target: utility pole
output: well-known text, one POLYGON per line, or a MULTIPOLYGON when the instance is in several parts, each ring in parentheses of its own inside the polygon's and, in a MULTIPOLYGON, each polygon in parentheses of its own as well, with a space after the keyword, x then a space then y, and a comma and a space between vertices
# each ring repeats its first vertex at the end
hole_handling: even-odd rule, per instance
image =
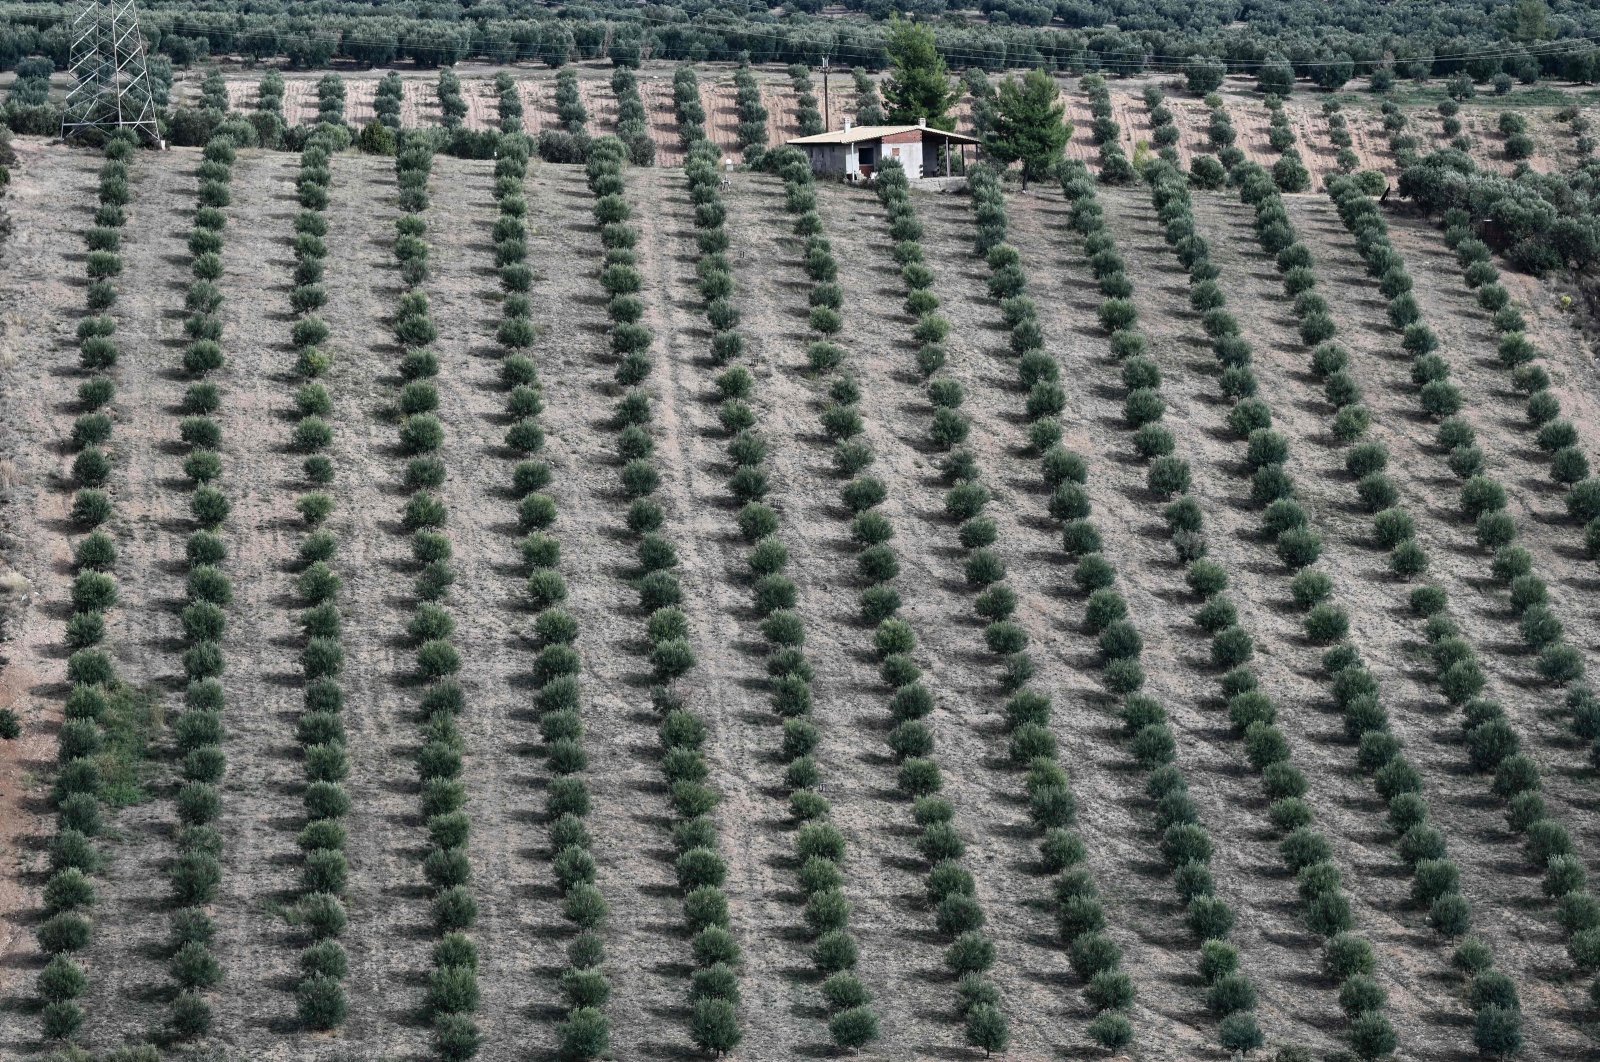
POLYGON ((831 109, 829 101, 829 77, 830 63, 828 55, 824 55, 822 59, 822 69, 824 81, 824 118, 825 132, 831 131, 831 109))
POLYGON ((106 134, 125 129, 144 133, 152 142, 159 142, 159 129, 134 0, 111 0, 103 5, 99 0, 87 0, 73 22, 70 72, 76 81, 65 102, 61 134, 64 138, 91 130, 106 134))

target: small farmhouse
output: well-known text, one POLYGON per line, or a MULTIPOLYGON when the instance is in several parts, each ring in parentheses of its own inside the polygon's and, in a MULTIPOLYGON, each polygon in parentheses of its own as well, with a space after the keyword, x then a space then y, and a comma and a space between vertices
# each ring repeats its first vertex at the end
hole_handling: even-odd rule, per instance
POLYGON ((868 180, 885 159, 897 159, 911 180, 950 175, 953 167, 952 155, 966 161, 968 146, 972 147, 976 158, 977 138, 929 127, 920 122, 916 125, 853 126, 847 119, 843 129, 789 140, 788 144, 808 153, 813 173, 852 180, 868 180))

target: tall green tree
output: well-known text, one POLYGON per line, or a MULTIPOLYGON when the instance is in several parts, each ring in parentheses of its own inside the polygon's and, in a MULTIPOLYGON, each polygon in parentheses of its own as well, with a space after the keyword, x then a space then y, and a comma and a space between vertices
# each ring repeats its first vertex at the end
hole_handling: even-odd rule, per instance
POLYGON ((953 131, 954 119, 946 112, 959 99, 960 90, 948 75, 946 65, 936 46, 934 33, 929 27, 896 18, 890 23, 886 48, 891 64, 891 75, 882 83, 887 122, 895 124, 913 123, 924 119, 929 127, 953 131))
POLYGON ((1274 53, 1268 56, 1258 70, 1258 90, 1265 95, 1275 95, 1286 99, 1293 91, 1295 76, 1294 70, 1288 59, 1282 55, 1274 53))
POLYGON ((1550 11, 1546 0, 1518 0, 1513 9, 1513 35, 1516 40, 1527 42, 1547 40, 1550 35, 1549 19, 1550 11))
POLYGON ((1221 59, 1214 57, 1205 57, 1198 55, 1191 55, 1186 63, 1185 73, 1188 90, 1200 96, 1216 91, 1221 87, 1227 73, 1227 66, 1221 59))
POLYGON ((1029 70, 1022 79, 1009 77, 999 85, 983 140, 984 151, 1005 165, 1020 161, 1024 191, 1029 181, 1047 178, 1058 160, 1070 135, 1070 128, 1063 122, 1064 110, 1055 81, 1041 70, 1029 70))
POLYGON ((986 137, 993 122, 995 99, 995 90, 986 72, 973 66, 962 76, 971 104, 970 113, 975 135, 981 138, 986 137))

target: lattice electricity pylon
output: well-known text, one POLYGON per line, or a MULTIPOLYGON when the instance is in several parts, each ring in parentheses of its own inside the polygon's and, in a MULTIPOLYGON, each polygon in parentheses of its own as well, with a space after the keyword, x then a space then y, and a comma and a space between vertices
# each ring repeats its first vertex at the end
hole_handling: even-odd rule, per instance
POLYGON ((63 139, 92 129, 108 134, 122 128, 146 134, 153 142, 159 138, 156 108, 151 91, 143 43, 133 0, 102 2, 88 0, 72 23, 73 35, 70 71, 76 81, 66 100, 61 133, 63 139))

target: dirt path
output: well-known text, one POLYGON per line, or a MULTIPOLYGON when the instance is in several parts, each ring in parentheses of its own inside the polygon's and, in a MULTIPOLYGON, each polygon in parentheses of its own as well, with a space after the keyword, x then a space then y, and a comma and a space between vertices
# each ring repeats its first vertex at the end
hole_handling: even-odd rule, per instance
POLYGON ((374 107, 377 85, 376 79, 359 79, 345 78, 346 91, 345 116, 346 123, 356 130, 375 120, 376 115, 374 107))
POLYGON ((285 251, 298 207, 292 191, 298 156, 273 152, 245 154, 235 165, 224 259, 223 346, 229 361, 218 382, 224 392, 219 414, 224 436, 222 488, 233 503, 232 515, 221 531, 231 550, 227 568, 236 588, 224 644, 229 670, 221 677, 228 701, 225 751, 229 760, 218 827, 226 839, 222 881, 214 910, 218 928, 215 949, 225 969, 227 990, 215 1006, 218 1040, 227 1044, 257 1028, 282 1031, 292 1021, 295 949, 277 908, 293 899, 298 886, 300 857, 293 837, 303 823, 298 800, 301 771, 293 735, 300 704, 295 653, 299 643, 291 565, 300 524, 291 506, 299 459, 286 448, 292 413, 293 357, 288 341, 292 257, 285 251))
POLYGON ((402 83, 402 93, 400 117, 401 126, 405 128, 425 128, 438 126, 442 123, 437 92, 437 77, 429 77, 424 79, 404 79, 402 83))
POLYGON ((545 85, 534 82, 517 82, 517 95, 522 101, 522 127, 529 136, 535 136, 555 125, 555 84, 545 85))
MULTIPOLYGON (((170 157, 132 168, 133 202, 123 234, 124 277, 119 284, 118 443, 126 457, 118 499, 121 611, 108 619, 108 635, 123 681, 155 692, 168 716, 180 705, 183 687, 177 610, 183 606, 184 541, 191 530, 175 413, 185 383, 175 367, 183 346, 182 306, 190 259, 185 242, 195 203, 197 150, 177 150, 170 157)), ((85 1040, 106 1045, 151 1035, 165 1018, 161 995, 168 983, 160 949, 167 939, 169 887, 165 868, 172 855, 173 795, 164 766, 148 789, 150 798, 118 814, 97 904, 102 940, 86 1004, 85 1040)), ((165 766, 172 748, 163 737, 151 745, 151 757, 165 766)))
POLYGON ((506 424, 494 334, 499 294, 490 229, 496 216, 491 165, 438 157, 433 180, 441 191, 430 210, 432 275, 426 284, 441 338, 434 348, 441 358, 439 417, 449 428, 441 456, 450 472, 443 495, 449 509, 457 579, 451 597, 464 664, 460 678, 473 706, 462 720, 469 755, 464 775, 473 816, 471 855, 479 915, 480 983, 485 998, 479 1016, 484 1059, 509 1059, 548 1036, 540 1019, 558 992, 551 972, 563 964, 554 930, 561 923, 538 819, 539 791, 550 776, 537 755, 538 739, 526 670, 533 646, 526 640, 518 530, 508 490, 512 463, 501 442, 506 424))
POLYGON ((660 167, 681 167, 686 159, 677 122, 673 82, 670 76, 648 76, 639 78, 639 90, 645 110, 649 135, 656 146, 656 165, 660 167))
MULTIPOLYGON (((1556 986, 1549 973, 1563 968, 1563 937, 1539 901, 1538 876, 1523 873, 1519 841, 1507 828, 1499 805, 1488 793, 1486 778, 1468 771, 1453 711, 1440 696, 1423 661, 1415 657, 1420 628, 1406 602, 1409 586, 1390 577, 1385 555, 1370 542, 1370 518, 1356 505, 1342 450, 1326 431, 1331 412, 1307 368, 1310 360, 1272 262, 1250 237, 1248 208, 1232 200, 1197 195, 1194 212, 1233 299, 1261 310, 1241 319, 1280 430, 1293 439, 1302 499, 1311 507, 1330 544, 1320 564, 1338 587, 1363 589, 1340 598, 1351 617, 1352 640, 1381 682, 1394 730, 1425 777, 1425 795, 1463 873, 1464 892, 1474 905, 1477 931, 1492 943, 1501 966, 1523 986, 1527 1036, 1542 1057, 1555 1057, 1578 1046, 1569 1027, 1575 986, 1556 986)), ((1418 963, 1416 983, 1449 991, 1449 943, 1428 931, 1423 914, 1403 902, 1386 908, 1393 920, 1388 933, 1413 941, 1432 967, 1418 963)), ((1425 1031, 1427 1054, 1451 1053, 1464 1047, 1460 1010, 1435 998, 1406 1017, 1425 1031)), ((1438 565, 1433 573, 1457 601, 1461 578, 1479 569, 1445 549, 1430 549, 1438 565)), ((1375 414, 1371 437, 1391 444, 1399 411, 1383 411, 1377 386, 1367 389, 1375 414)), ((1354 753, 1331 716, 1326 726, 1331 752, 1354 764, 1354 753)), ((1427 486, 1406 475, 1406 508, 1423 513, 1427 486)), ((1358 350, 1370 337, 1349 329, 1345 341, 1358 350)), ((1355 793, 1370 789, 1370 782, 1351 771, 1355 793)), ((1327 279, 1335 264, 1318 257, 1319 275, 1327 279)), ((1422 536, 1432 547, 1434 536, 1425 529, 1422 536)), ((1516 635, 1496 630, 1494 639, 1516 635)), ((1352 299, 1334 301, 1343 310, 1352 299)), ((1337 313, 1341 325, 1352 315, 1337 313)))
POLYGON ((721 149, 725 156, 736 154, 737 130, 740 120, 737 105, 737 90, 730 79, 707 71, 700 74, 700 91, 706 115, 706 136, 721 149))
POLYGON ((419 866, 423 846, 417 832, 414 697, 404 682, 412 663, 401 633, 408 614, 410 555, 397 518, 403 502, 393 428, 386 414, 398 379, 388 321, 400 289, 391 251, 397 212, 393 160, 342 155, 332 162, 327 240, 340 256, 327 284, 329 297, 322 314, 330 327, 335 366, 325 383, 336 396, 337 428, 331 454, 337 464, 338 506, 328 526, 339 538, 339 568, 346 587, 340 602, 343 613, 345 716, 351 765, 348 857, 354 869, 346 896, 351 926, 343 941, 350 953, 350 1015, 343 1038, 375 1054, 413 1052, 423 1044, 425 1031, 413 1025, 421 974, 428 966, 426 897, 419 866))

